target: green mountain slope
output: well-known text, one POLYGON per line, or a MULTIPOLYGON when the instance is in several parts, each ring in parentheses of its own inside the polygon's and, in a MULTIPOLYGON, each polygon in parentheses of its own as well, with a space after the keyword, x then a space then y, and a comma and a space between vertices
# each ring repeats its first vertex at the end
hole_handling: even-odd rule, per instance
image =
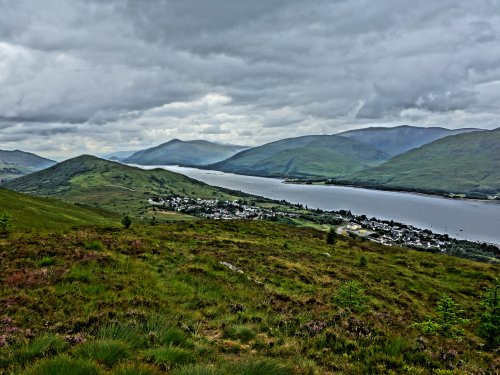
POLYGON ((375 127, 349 131, 337 134, 367 144, 368 144, 392 156, 398 155, 410 150, 442 138, 453 135, 474 131, 478 131, 481 129, 472 129, 472 128, 452 130, 440 127, 419 127, 404 125, 390 128, 375 127))
POLYGON ((359 185, 443 193, 463 193, 471 196, 488 194, 495 195, 500 194, 500 128, 490 131, 473 132, 448 137, 438 140, 406 153, 395 157, 381 165, 349 176, 349 180, 359 185))
POLYGON ((388 159, 388 155, 368 145, 343 137, 332 135, 317 135, 286 139, 243 151, 224 161, 207 166, 206 168, 242 174, 276 177, 329 177, 342 175, 371 166, 378 164, 388 159))
POLYGON ((33 229, 66 229, 72 226, 79 225, 106 225, 119 224, 119 217, 115 214, 98 209, 62 202, 56 199, 34 197, 9 190, 0 188, 0 216, 4 211, 12 216, 13 231, 25 231, 33 229))
POLYGON ((61 198, 66 201, 82 203, 115 211, 136 213, 143 212, 148 208, 147 200, 153 196, 164 196, 174 194, 204 198, 217 197, 228 197, 228 195, 215 188, 182 175, 161 169, 145 170, 133 167, 87 155, 83 155, 63 162, 41 171, 6 182, 5 187, 22 192, 40 196, 51 196, 61 198))
POLYGON ((124 163, 146 165, 201 165, 214 163, 225 159, 248 147, 233 145, 219 144, 202 140, 184 141, 175 139, 158 146, 137 152, 130 156, 124 159, 124 163))
POLYGON ((10 151, 0 150, 0 181, 10 179, 49 167, 57 163, 55 161, 41 157, 35 154, 18 150, 10 151))
MULTIPOLYGON (((327 245, 323 232, 260 221, 199 221, 151 226, 134 225, 128 230, 88 228, 61 233, 14 233, 0 240, 0 338, 0 368, 7 374, 216 374, 220 375, 399 374, 451 374, 449 368, 460 369, 456 374, 485 374, 498 372, 499 366, 494 348, 483 346, 484 340, 477 336, 478 314, 485 312, 479 302, 498 274, 498 266, 476 263, 458 258, 380 245, 340 236, 334 245, 327 245), (450 295, 462 311, 459 315, 471 322, 448 327, 465 330, 454 337, 445 337, 440 328, 424 335, 414 324, 437 319, 436 304, 444 293, 450 295)), ((446 314, 447 324, 453 320, 452 314, 446 314)))

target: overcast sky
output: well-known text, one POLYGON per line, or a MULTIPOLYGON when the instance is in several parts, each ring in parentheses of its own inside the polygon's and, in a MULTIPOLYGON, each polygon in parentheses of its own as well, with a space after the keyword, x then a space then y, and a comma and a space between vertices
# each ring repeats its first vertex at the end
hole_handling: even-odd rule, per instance
POLYGON ((214 140, 222 142, 255 145, 282 138, 307 134, 330 134, 353 128, 407 124, 455 128, 468 127, 497 128, 500 124, 500 0, 421 0, 417 1, 385 0, 306 1, 280 0, 166 0, 131 1, 72 0, 0 0, 0 149, 23 149, 59 159, 85 153, 100 154, 117 150, 132 150, 153 146, 173 138, 214 140))

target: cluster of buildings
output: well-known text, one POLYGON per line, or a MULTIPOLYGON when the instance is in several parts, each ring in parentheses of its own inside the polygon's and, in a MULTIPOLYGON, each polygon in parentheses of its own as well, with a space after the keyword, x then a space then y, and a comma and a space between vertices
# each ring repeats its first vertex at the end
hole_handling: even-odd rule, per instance
POLYGON ((194 198, 173 196, 162 198, 152 198, 147 202, 151 205, 161 207, 170 210, 212 219, 251 219, 255 220, 264 219, 272 219, 279 216, 294 217, 298 217, 299 215, 287 212, 269 208, 269 209, 256 206, 248 205, 243 202, 238 200, 230 201, 226 200, 194 198))
POLYGON ((348 210, 335 211, 309 210, 300 205, 293 205, 283 201, 281 207, 290 207, 289 212, 279 208, 260 207, 250 204, 243 200, 232 200, 206 199, 175 196, 171 196, 163 198, 151 198, 147 203, 160 209, 179 212, 206 218, 219 220, 223 219, 274 220, 285 217, 298 219, 328 226, 336 226, 339 234, 358 236, 374 242, 386 245, 397 245, 425 251, 455 253, 459 256, 472 257, 477 256, 488 261, 494 258, 499 258, 499 248, 492 245, 475 243, 451 238, 447 235, 434 233, 426 229, 422 230, 412 226, 392 221, 381 220, 374 218, 368 218, 364 215, 358 216, 354 215, 348 210))
POLYGON ((350 233, 368 238, 371 241, 387 245, 399 245, 421 249, 438 250, 443 251, 452 244, 446 235, 435 234, 428 230, 422 230, 409 225, 405 225, 400 223, 381 221, 374 219, 360 219, 362 220, 351 221, 345 226, 345 230, 350 233))

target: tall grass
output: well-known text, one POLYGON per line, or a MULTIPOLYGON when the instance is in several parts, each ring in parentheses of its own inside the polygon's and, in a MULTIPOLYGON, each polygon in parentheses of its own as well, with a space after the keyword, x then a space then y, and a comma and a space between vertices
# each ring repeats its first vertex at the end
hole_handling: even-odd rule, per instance
POLYGON ((280 364, 273 360, 265 359, 263 360, 255 361, 251 361, 230 365, 226 367, 226 373, 233 375, 293 375, 293 368, 280 364))
POLYGON ((132 349, 142 348, 147 345, 147 337, 134 327, 120 323, 115 322, 107 325, 102 326, 97 333, 96 337, 100 339, 112 340, 116 340, 121 341, 128 344, 132 349))
POLYGON ((193 353, 187 350, 179 348, 173 347, 161 347, 159 348, 149 349, 142 352, 142 356, 146 361, 160 366, 164 369, 171 369, 181 365, 192 363, 195 361, 195 357, 193 353))
POLYGON ((244 343, 246 343, 255 338, 256 334, 252 328, 245 325, 234 325, 227 327, 224 331, 223 336, 226 338, 235 339, 239 340, 244 343))
POLYGON ((26 370, 24 374, 29 375, 100 375, 102 372, 98 365, 88 360, 74 359, 66 355, 61 355, 54 358, 42 360, 26 370))
POLYGON ((91 359, 109 368, 112 367, 120 361, 128 357, 130 353, 130 348, 128 344, 115 340, 108 340, 100 339, 102 340, 89 341, 78 346, 74 352, 75 356, 80 358, 91 359))
POLYGON ((182 367, 178 368, 171 372, 171 375, 224 375, 226 374, 219 369, 215 369, 201 365, 189 365, 182 367))
POLYGON ((193 345, 188 336, 183 330, 177 327, 173 326, 171 321, 164 317, 155 316, 146 321, 143 328, 147 333, 149 338, 152 343, 156 343, 162 345, 170 345, 188 348, 191 348, 193 345))
POLYGON ((35 338, 28 343, 18 348, 15 348, 12 353, 12 358, 15 363, 22 365, 34 360, 34 359, 49 355, 53 355, 62 352, 68 345, 61 337, 50 334, 45 334, 35 338))
POLYGON ((120 366, 113 371, 111 375, 158 375, 160 374, 159 370, 155 367, 150 365, 140 364, 126 364, 120 366))

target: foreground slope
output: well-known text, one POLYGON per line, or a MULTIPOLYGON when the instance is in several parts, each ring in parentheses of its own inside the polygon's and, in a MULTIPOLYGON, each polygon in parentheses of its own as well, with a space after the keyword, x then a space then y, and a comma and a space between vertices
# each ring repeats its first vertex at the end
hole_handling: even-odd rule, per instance
POLYGON ((176 173, 160 169, 144 170, 86 155, 67 160, 52 167, 5 183, 5 187, 18 191, 35 195, 57 197, 70 202, 76 202, 104 208, 118 212, 141 213, 147 209, 147 200, 155 195, 160 197, 170 195, 194 196, 204 198, 225 198, 229 196, 218 189, 176 173))
POLYGON ((494 373, 500 369, 493 353, 476 334, 481 295, 493 285, 499 267, 436 254, 422 253, 360 241, 347 237, 339 237, 334 245, 326 245, 324 233, 311 229, 301 229, 267 222, 225 221, 199 221, 154 226, 133 224, 129 230, 89 228, 61 233, 30 234, 15 231, 0 240, 0 368, 9 373, 47 374, 228 374, 290 375, 296 374, 445 374, 444 370, 454 369, 454 374, 494 373), (412 324, 436 318, 435 305, 444 292, 457 302, 470 322, 463 325, 464 332, 456 337, 423 334, 412 324), (347 281, 356 281, 365 291, 366 298, 351 306, 337 296, 347 281))
POLYGON ((496 195, 500 194, 500 128, 495 130, 467 133, 444 138, 398 156, 377 167, 357 173, 350 177, 349 181, 364 186, 412 190, 434 193, 461 193, 473 196, 496 195))
POLYGON ((73 204, 65 203, 55 199, 34 197, 2 188, 0 188, 0 215, 6 212, 11 216, 11 222, 14 231, 25 231, 33 229, 65 229, 77 225, 108 225, 119 224, 119 216, 110 212, 98 209, 73 204))
POLYGON ((158 146, 137 152, 124 159, 124 163, 146 165, 202 165, 214 163, 228 158, 247 147, 235 145, 220 144, 202 140, 184 141, 175 139, 158 146))
POLYGON ((49 167, 57 163, 55 161, 41 157, 35 154, 18 150, 10 151, 0 150, 0 180, 14 178, 36 171, 49 167))
POLYGON ((404 125, 390 128, 374 127, 348 131, 337 134, 367 144, 368 144, 392 156, 398 155, 415 148, 417 148, 439 139, 452 135, 475 131, 480 131, 480 129, 467 128, 465 129, 448 129, 440 127, 420 127, 404 125))
POLYGON ((388 159, 388 155, 368 145, 344 137, 324 135, 316 135, 281 140, 243 151, 224 161, 207 166, 207 168, 240 174, 244 174, 271 177, 330 177, 344 174, 378 164, 388 159))

